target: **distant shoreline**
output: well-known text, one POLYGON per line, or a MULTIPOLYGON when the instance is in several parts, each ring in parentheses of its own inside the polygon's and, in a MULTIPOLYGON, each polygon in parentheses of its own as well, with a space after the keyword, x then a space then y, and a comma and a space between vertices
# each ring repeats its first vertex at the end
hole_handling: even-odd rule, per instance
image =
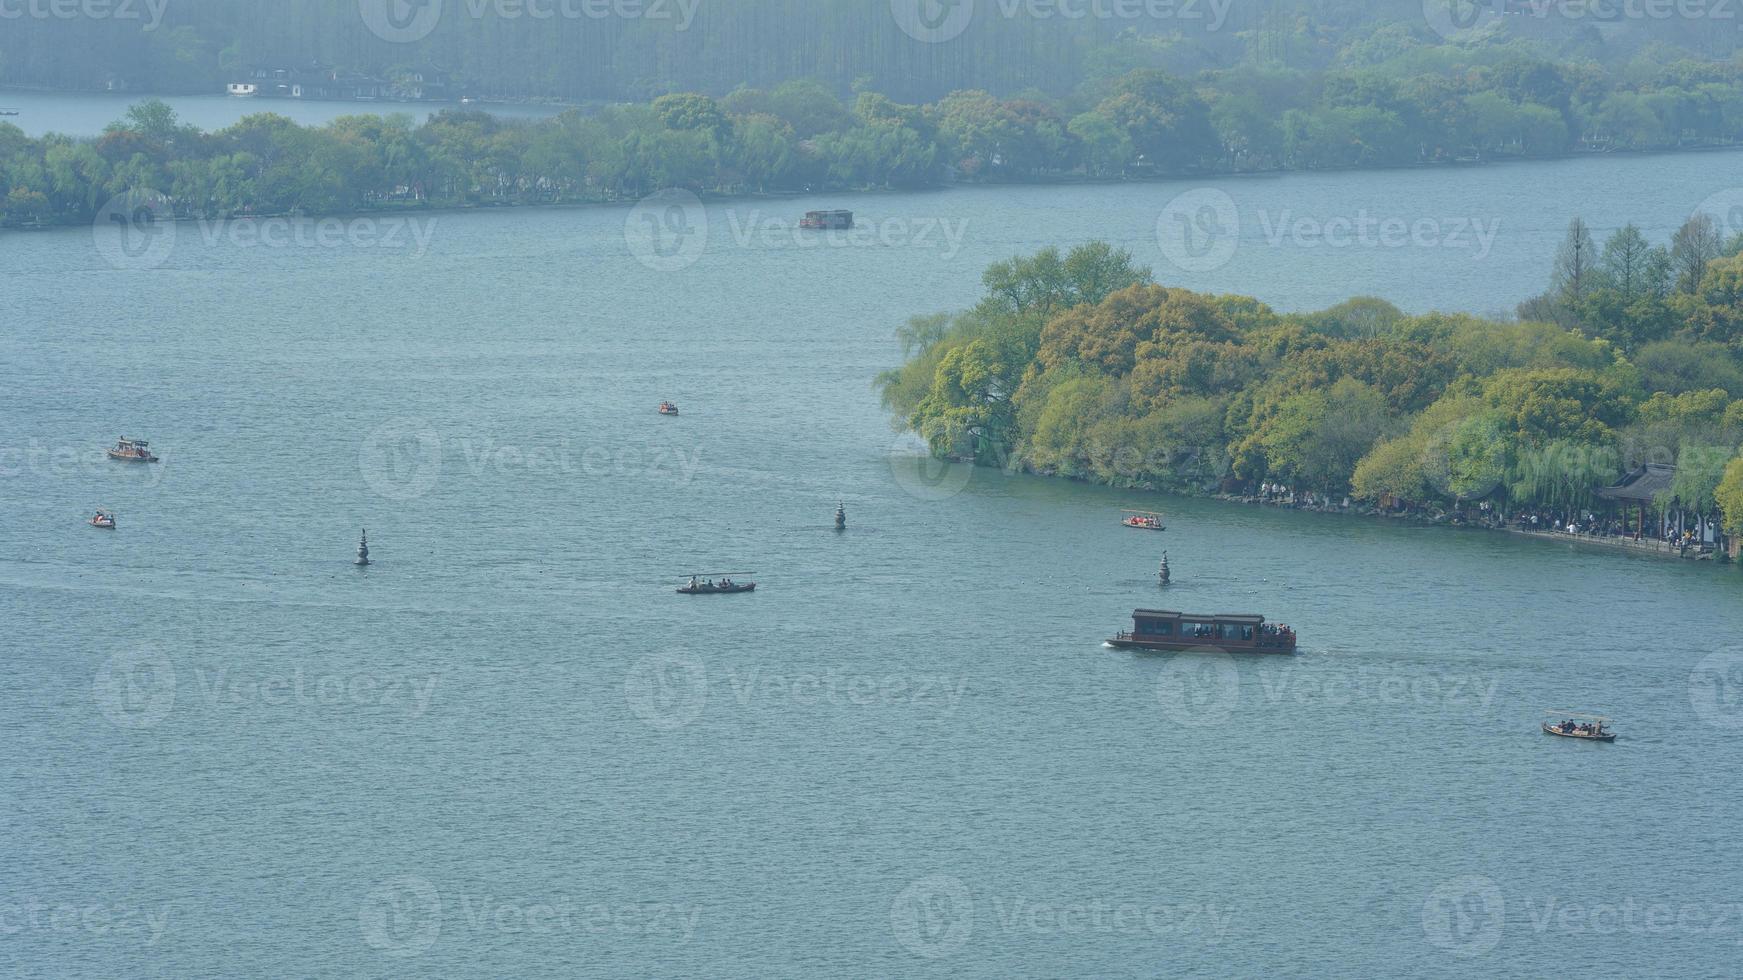
MULTIPOLYGON (((1448 162, 1393 166, 1263 170, 1166 176, 1109 178, 1080 175, 1020 180, 943 182, 909 187, 824 191, 805 189, 732 193, 692 191, 703 203, 788 200, 809 197, 872 198, 894 194, 940 193, 994 189, 1206 183, 1225 180, 1272 179, 1300 175, 1416 171, 1496 167, 1611 157, 1680 156, 1701 153, 1743 153, 1743 143, 1730 146, 1625 150, 1474 162, 1448 162)), ((582 209, 631 207, 658 194, 688 189, 668 187, 638 198, 531 203, 445 204, 408 203, 328 212, 247 214, 219 218, 201 217, 172 218, 174 224, 220 223, 236 221, 353 219, 386 216, 433 215, 496 211, 561 211, 582 209)), ((84 221, 52 224, 0 226, 0 231, 44 232, 85 226, 84 221)))

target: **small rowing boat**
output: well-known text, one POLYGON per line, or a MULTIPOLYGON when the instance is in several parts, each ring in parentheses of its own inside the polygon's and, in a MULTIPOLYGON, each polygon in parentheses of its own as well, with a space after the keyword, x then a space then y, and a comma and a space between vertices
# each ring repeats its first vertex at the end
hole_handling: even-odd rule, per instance
POLYGON ((114 517, 110 512, 99 510, 90 518, 88 523, 93 527, 101 529, 116 529, 116 522, 114 517))
POLYGON ((1610 719, 1601 716, 1562 712, 1551 712, 1549 717, 1565 719, 1554 724, 1547 721, 1541 723, 1541 728, 1545 734, 1572 739, 1605 742, 1614 742, 1617 734, 1606 729, 1606 724, 1610 719))
POLYGON ((1128 511, 1122 521, 1123 525, 1130 528, 1159 531, 1166 530, 1162 514, 1153 512, 1128 511))
POLYGON ((159 457, 151 452, 146 441, 129 439, 121 436, 116 446, 107 450, 108 457, 115 460, 134 462, 155 463, 159 461, 159 457))
POLYGON ((680 414, 677 406, 673 403, 669 401, 662 401, 658 410, 660 414, 670 416, 676 416, 680 414))
POLYGON ((732 575, 749 573, 715 573, 711 576, 703 572, 691 576, 688 584, 676 590, 679 595, 707 595, 736 594, 753 592, 756 588, 756 582, 739 583, 732 580, 732 575))

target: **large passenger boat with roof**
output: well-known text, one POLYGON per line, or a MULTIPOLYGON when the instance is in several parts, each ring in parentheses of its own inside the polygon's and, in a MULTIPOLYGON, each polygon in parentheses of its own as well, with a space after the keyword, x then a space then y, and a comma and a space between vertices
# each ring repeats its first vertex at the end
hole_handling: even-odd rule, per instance
POLYGON ((1225 614, 1205 615, 1160 610, 1138 609, 1133 612, 1134 623, 1131 631, 1118 634, 1107 642, 1115 648, 1178 651, 1193 650, 1293 654, 1298 641, 1294 630, 1286 625, 1267 623, 1263 616, 1252 614, 1225 614))

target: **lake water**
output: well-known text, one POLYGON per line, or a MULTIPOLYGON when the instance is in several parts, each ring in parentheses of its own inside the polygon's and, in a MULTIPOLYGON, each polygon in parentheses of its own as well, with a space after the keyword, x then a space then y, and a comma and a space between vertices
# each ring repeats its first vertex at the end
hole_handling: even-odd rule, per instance
POLYGON ((1542 286, 1555 239, 1576 210, 1604 228, 1634 218, 1657 240, 1733 178, 1737 156, 1703 155, 1225 181, 1241 235, 1219 266, 1215 235, 1167 245, 1201 273, 1172 265, 1154 230, 1166 211, 1217 220, 1221 200, 1190 184, 987 190, 717 205, 446 214, 327 227, 161 225, 118 240, 85 229, 0 236, 0 607, 11 668, 0 676, 0 973, 11 975, 1313 976, 1729 975, 1740 957, 1738 767, 1743 763, 1743 574, 1489 534, 1269 511, 920 464, 890 428, 869 381, 900 358, 891 331, 910 315, 971 304, 988 260, 1101 236, 1129 246, 1168 283, 1252 293, 1289 310, 1380 292, 1410 309, 1505 309, 1542 286), (1142 605, 1258 613, 1298 627, 1303 651, 1290 661, 1134 655, 1101 646, 1142 605), (1442 245, 1323 247, 1266 233, 1283 212, 1328 221, 1365 210, 1381 219, 1501 221, 1483 257, 1442 245), (801 210, 851 205, 874 235, 833 248, 785 230, 801 210), (1544 737, 1544 710, 1607 712, 1624 739, 1606 747, 1544 737), (690 600, 671 591, 687 573, 755 572, 755 595, 690 600), (150 438, 164 461, 148 468, 101 460, 119 434, 150 438), (1165 534, 1121 529, 1123 506, 1166 509, 1165 534), (947 223, 963 233, 947 251, 917 232, 947 223), (1152 576, 1165 548, 1178 584, 1162 594, 1152 576), (114 533, 83 526, 97 506, 118 513, 114 533), (377 565, 349 564, 365 525, 377 565), (828 529, 838 499, 852 527, 828 529))
MULTIPOLYGON (((249 114, 272 112, 304 125, 322 125, 346 115, 407 113, 420 121, 445 108, 462 108, 457 104, 341 102, 281 99, 237 98, 224 95, 161 96, 133 93, 62 93, 0 89, 0 107, 19 111, 17 116, 0 117, 0 122, 19 126, 28 136, 39 137, 50 132, 76 136, 98 136, 109 124, 123 119, 129 106, 153 97, 170 104, 182 122, 209 131, 227 127, 249 114)), ((562 107, 534 105, 492 105, 470 106, 507 118, 544 118, 561 113, 562 107)))

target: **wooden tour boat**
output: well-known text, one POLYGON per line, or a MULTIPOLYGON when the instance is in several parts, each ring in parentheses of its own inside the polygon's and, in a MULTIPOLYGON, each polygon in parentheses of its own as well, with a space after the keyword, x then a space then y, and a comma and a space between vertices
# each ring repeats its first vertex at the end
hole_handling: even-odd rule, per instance
POLYGON ((1604 727, 1610 719, 1600 716, 1568 712, 1548 712, 1549 717, 1563 720, 1553 723, 1546 721, 1541 723, 1543 733, 1559 737, 1600 742, 1614 742, 1617 734, 1604 727))
POLYGON ((755 573, 698 573, 690 576, 689 584, 676 590, 678 594, 689 595, 704 595, 737 594, 753 592, 757 587, 755 582, 738 583, 733 581, 732 575, 755 573))
POLYGON ((1129 528, 1159 531, 1166 530, 1163 515, 1155 512, 1137 511, 1126 511, 1122 523, 1129 528))
POLYGON ((116 446, 107 450, 108 457, 115 460, 134 462, 154 463, 159 462, 159 457, 151 452, 148 443, 142 440, 132 440, 122 436, 118 441, 116 446))
POLYGON ((801 228, 811 230, 848 230, 854 228, 854 216, 851 210, 820 210, 807 212, 801 222, 801 228))
POLYGON ((1250 614, 1228 614, 1202 615, 1160 610, 1138 609, 1133 612, 1134 625, 1131 631, 1118 634, 1107 642, 1115 648, 1173 651, 1211 651, 1292 654, 1297 648, 1297 635, 1288 625, 1267 624, 1263 616, 1250 614))
POLYGON ((658 411, 661 415, 676 416, 680 414, 677 406, 673 403, 669 401, 661 401, 658 411))
POLYGON ((110 512, 99 510, 89 520, 89 524, 93 527, 101 529, 116 529, 116 523, 114 516, 110 512))

